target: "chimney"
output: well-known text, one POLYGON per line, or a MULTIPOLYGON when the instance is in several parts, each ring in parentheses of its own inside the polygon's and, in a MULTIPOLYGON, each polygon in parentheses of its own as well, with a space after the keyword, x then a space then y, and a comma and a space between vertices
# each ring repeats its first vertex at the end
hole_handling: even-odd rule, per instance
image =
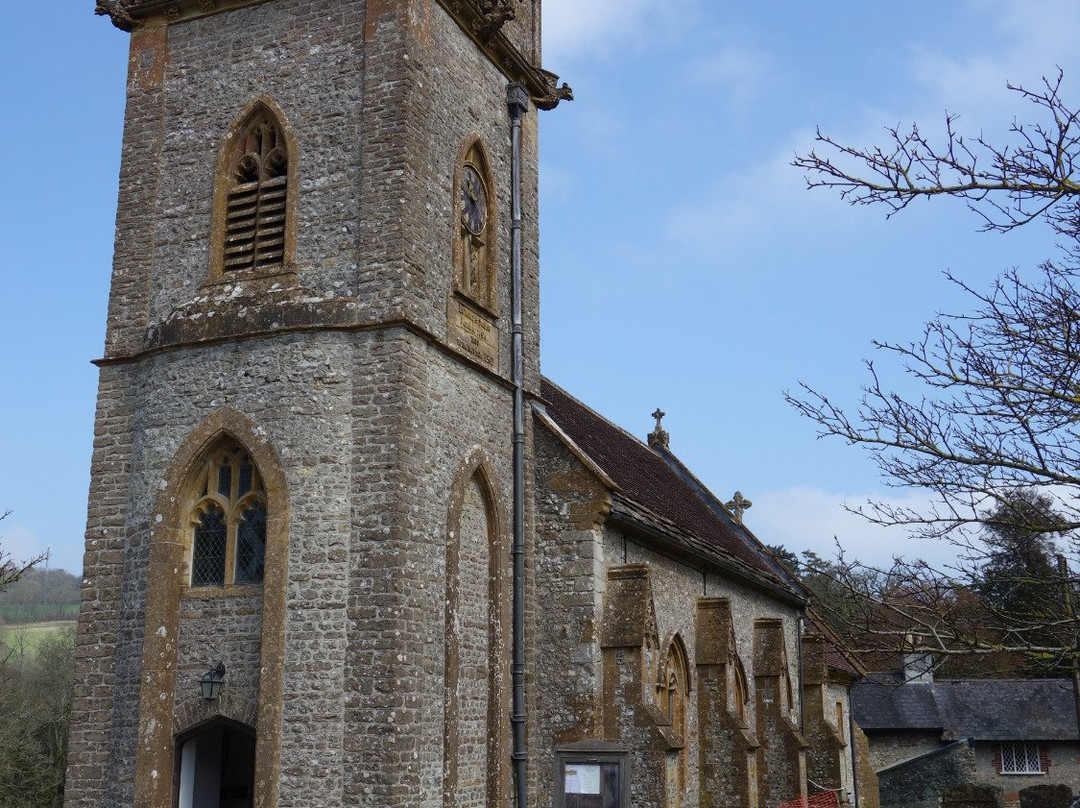
POLYGON ((933 684, 933 656, 928 653, 920 653, 904 652, 903 657, 903 671, 904 683, 923 684, 933 684))

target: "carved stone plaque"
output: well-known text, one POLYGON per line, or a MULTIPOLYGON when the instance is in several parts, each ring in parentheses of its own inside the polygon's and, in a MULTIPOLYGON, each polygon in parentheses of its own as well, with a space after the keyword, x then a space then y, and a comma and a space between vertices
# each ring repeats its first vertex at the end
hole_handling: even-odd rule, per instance
POLYGON ((488 314, 479 312, 457 296, 450 296, 448 331, 452 344, 472 359, 493 370, 497 370, 498 360, 499 330, 488 314))

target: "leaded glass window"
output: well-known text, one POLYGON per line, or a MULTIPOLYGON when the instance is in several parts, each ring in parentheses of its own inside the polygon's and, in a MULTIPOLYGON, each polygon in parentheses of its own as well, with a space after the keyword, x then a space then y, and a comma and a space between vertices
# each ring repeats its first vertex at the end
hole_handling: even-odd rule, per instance
POLYGON ((236 570, 235 579, 237 583, 246 583, 262 581, 263 576, 263 567, 265 551, 266 525, 266 507, 260 502, 254 502, 241 514, 241 520, 237 526, 236 570))
POLYGON ((1001 747, 1001 774, 1042 774, 1043 770, 1038 743, 1033 741, 1016 741, 1014 742, 1002 742, 1001 747))
POLYGON ((207 454, 199 473, 191 488, 195 495, 190 517, 190 584, 195 587, 224 586, 235 584, 257 584, 263 580, 267 523, 267 505, 262 480, 250 455, 234 441, 223 441, 207 454))
POLYGON ((200 516, 194 528, 191 568, 191 581, 194 586, 222 585, 224 581, 225 564, 227 545, 227 526, 224 512, 212 503, 200 516))

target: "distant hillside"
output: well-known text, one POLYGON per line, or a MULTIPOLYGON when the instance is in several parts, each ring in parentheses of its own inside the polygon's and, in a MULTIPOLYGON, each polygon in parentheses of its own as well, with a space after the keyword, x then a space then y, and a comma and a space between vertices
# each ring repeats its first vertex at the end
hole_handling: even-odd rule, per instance
POLYGON ((33 568, 22 575, 19 580, 0 590, 0 625, 73 619, 77 616, 80 593, 80 579, 63 570, 49 570, 33 568))

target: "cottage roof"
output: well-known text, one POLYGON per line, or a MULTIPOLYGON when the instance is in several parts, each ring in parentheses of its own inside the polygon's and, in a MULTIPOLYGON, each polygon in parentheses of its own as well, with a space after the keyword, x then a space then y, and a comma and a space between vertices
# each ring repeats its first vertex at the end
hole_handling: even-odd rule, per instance
POLYGON ((751 579, 801 603, 804 599, 797 587, 778 567, 753 536, 734 519, 711 493, 665 448, 651 449, 646 444, 592 410, 545 378, 541 390, 547 414, 575 445, 612 483, 612 517, 625 523, 633 524, 668 545, 667 549, 688 554, 724 567, 728 571, 751 579))
POLYGON ((1068 680, 1049 679, 1037 680, 954 680, 903 683, 899 674, 872 674, 868 681, 854 685, 851 691, 852 716, 865 731, 886 730, 919 730, 941 732, 944 740, 967 738, 977 740, 1075 740, 1079 738, 1072 682, 1068 680))
POLYGON ((824 641, 824 651, 825 663, 831 671, 842 673, 854 680, 865 677, 865 670, 845 650, 842 643, 825 621, 811 606, 806 613, 805 634, 821 637, 824 641))

